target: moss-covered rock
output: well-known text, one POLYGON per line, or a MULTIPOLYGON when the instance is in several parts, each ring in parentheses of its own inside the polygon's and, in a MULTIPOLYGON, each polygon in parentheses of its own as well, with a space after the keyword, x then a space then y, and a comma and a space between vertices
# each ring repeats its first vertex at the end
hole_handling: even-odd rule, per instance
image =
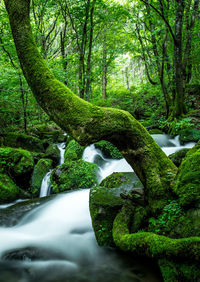
POLYGON ((133 188, 143 188, 143 186, 139 179, 134 172, 114 172, 103 180, 102 181, 99 185, 103 187, 110 188, 115 188, 120 186, 122 187, 120 188, 125 187, 126 191, 130 190, 133 188))
POLYGON ((34 164, 38 164, 37 163, 40 159, 45 158, 45 153, 35 152, 30 152, 34 160, 34 164))
POLYGON ((181 150, 174 153, 170 155, 169 156, 169 157, 176 166, 179 167, 182 161, 185 157, 187 153, 190 149, 185 148, 181 150))
POLYGON ((198 207, 200 203, 200 169, 199 171, 200 163, 200 143, 199 143, 187 153, 186 157, 181 164, 177 175, 175 187, 175 191, 179 198, 180 205, 184 206, 185 207, 193 207, 193 209, 196 205, 198 207))
POLYGON ((119 211, 123 204, 123 201, 120 197, 120 193, 117 188, 109 189, 100 186, 96 186, 91 189, 90 194, 90 212, 92 220, 92 223, 95 234, 97 241, 100 246, 114 246, 112 235, 113 222, 115 217, 119 211))
POLYGON ((134 192, 139 194, 138 191, 144 189, 139 189, 134 187, 138 187, 142 188, 142 183, 137 181, 138 179, 135 173, 129 172, 125 172, 123 173, 114 173, 106 178, 101 182, 99 186, 96 186, 91 189, 90 198, 90 212, 91 214, 93 227, 98 244, 104 246, 114 246, 112 235, 112 228, 114 219, 117 214, 122 206, 125 200, 134 201, 133 196, 134 192))
POLYGON ((0 171, 9 175, 20 188, 24 189, 29 187, 31 177, 34 165, 34 161, 32 156, 30 152, 25 150, 20 149, 16 149, 7 147, 8 148, 3 147, 5 148, 0 148, 0 171))
POLYGON ((198 142, 200 139, 200 130, 196 129, 185 129, 179 132, 180 143, 183 144, 187 142, 198 142))
POLYGON ((16 200, 19 194, 19 188, 8 175, 0 173, 0 204, 2 204, 14 201, 15 200, 16 200))
POLYGON ((34 168, 34 169, 31 182, 31 194, 35 197, 39 196, 41 185, 43 179, 46 174, 50 169, 52 165, 52 160, 48 159, 40 159, 34 168))
POLYGON ((54 143, 58 143, 65 142, 67 137, 63 133, 58 127, 56 129, 55 126, 52 127, 45 124, 43 124, 41 125, 35 126, 32 130, 32 132, 36 135, 42 140, 46 140, 46 142, 54 143))
POLYGON ((74 140, 71 140, 68 144, 65 151, 65 159, 66 161, 71 160, 77 160, 82 158, 83 152, 85 148, 84 146, 79 145, 79 143, 74 140))
POLYGON ((102 140, 98 142, 97 142, 94 144, 96 148, 100 149, 105 157, 108 158, 119 159, 123 158, 123 156, 120 152, 114 145, 107 141, 102 140))
POLYGON ((3 142, 4 146, 16 148, 20 148, 25 149, 31 151, 40 152, 44 152, 44 149, 43 144, 41 140, 35 137, 27 135, 20 133, 16 133, 12 132, 14 133, 8 133, 4 135, 3 142))
POLYGON ((48 158, 52 160, 53 161, 53 165, 55 166, 59 164, 60 156, 60 152, 56 144, 51 144, 46 150, 45 154, 45 158, 48 158))
POLYGON ((158 264, 160 268, 162 274, 163 280, 166 282, 179 281, 184 281, 188 282, 192 281, 197 282, 199 277, 200 277, 200 271, 199 264, 194 262, 186 263, 179 261, 169 260, 164 258, 158 260, 158 264))
POLYGON ((64 191, 81 188, 89 188, 96 184, 97 184, 97 178, 96 176, 98 168, 95 164, 89 163, 82 160, 74 161, 69 160, 64 163, 61 167, 54 169, 51 175, 51 181, 52 193, 58 193, 64 191))

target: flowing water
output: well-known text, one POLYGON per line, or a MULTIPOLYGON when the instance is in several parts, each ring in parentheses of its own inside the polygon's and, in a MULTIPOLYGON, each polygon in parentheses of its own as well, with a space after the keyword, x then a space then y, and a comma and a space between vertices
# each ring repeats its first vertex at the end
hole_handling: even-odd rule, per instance
MULTIPOLYGON (((47 173, 43 179, 41 186, 40 193, 40 197, 44 197, 50 195, 50 185, 51 187, 50 179, 52 171, 51 169, 48 173, 47 171, 47 173)), ((59 165, 62 165, 64 162, 65 146, 66 146, 65 143, 58 143, 57 146, 60 152, 60 156, 59 165)))
POLYGON ((40 197, 44 197, 50 195, 50 187, 51 185, 50 178, 52 170, 50 170, 45 176, 42 181, 40 192, 40 197))
MULTIPOLYGON (((0 227, 0 282, 33 282, 39 280, 43 282, 64 282, 87 281, 96 282, 100 281, 109 282, 113 281, 122 282, 138 282, 142 281, 146 282, 161 281, 158 269, 151 262, 125 255, 110 248, 101 248, 97 245, 92 228, 89 210, 89 189, 88 189, 61 194, 26 213, 17 224, 12 227, 0 227)), ((120 160, 113 160, 104 158, 103 154, 92 145, 85 149, 83 156, 84 160, 98 164, 99 168, 99 181, 115 171, 132 171, 132 168, 128 165, 124 159, 120 160)), ((177 138, 171 140, 169 136, 161 135, 159 136, 155 135, 153 137, 167 154, 178 150, 187 146, 180 146, 177 138)), ((48 183, 49 172, 45 177, 41 192, 41 196, 48 194, 48 185, 44 187, 44 183, 48 183)), ((65 146, 63 142, 59 146, 61 153, 61 164, 64 160, 64 150, 65 146)))

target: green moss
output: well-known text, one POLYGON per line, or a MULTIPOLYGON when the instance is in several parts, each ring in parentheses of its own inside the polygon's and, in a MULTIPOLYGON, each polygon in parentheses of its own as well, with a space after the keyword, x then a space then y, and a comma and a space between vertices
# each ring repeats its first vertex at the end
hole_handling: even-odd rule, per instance
POLYGON ((104 179, 100 184, 100 186, 110 188, 117 187, 123 184, 129 183, 130 182, 130 178, 129 178, 123 173, 114 173, 104 179))
POLYGON ((115 194, 113 189, 107 189, 103 187, 97 186, 96 186, 91 189, 90 194, 90 212, 92 220, 92 223, 95 234, 97 241, 100 246, 114 246, 114 244, 112 236, 112 232, 113 222, 115 217, 119 211, 122 206, 123 202, 123 201, 120 197, 120 196, 115 194))
POLYGON ((52 165, 52 160, 48 159, 40 159, 34 168, 34 169, 31 182, 31 194, 35 196, 39 196, 41 185, 43 179, 46 174, 50 169, 52 165))
POLYGON ((3 140, 4 146, 18 148, 26 149, 26 150, 38 152, 43 152, 44 150, 44 148, 41 140, 35 137, 19 133, 9 133, 4 135, 4 142, 3 140))
POLYGON ((50 144, 46 150, 45 153, 45 158, 48 158, 52 160, 53 161, 53 165, 55 166, 59 164, 60 156, 60 152, 56 144, 50 144))
POLYGON ((124 187, 124 188, 132 190, 132 188, 143 188, 143 186, 142 184, 134 172, 114 172, 103 180, 102 181, 100 184, 100 186, 108 188, 124 187))
POLYGON ((200 173, 199 169, 200 165, 200 153, 199 144, 197 144, 192 150, 188 152, 187 156, 182 163, 179 169, 176 180, 175 189, 176 194, 179 196, 179 201, 182 206, 190 207, 194 207, 199 205, 200 201, 200 173))
POLYGON ((0 171, 5 173, 9 175, 15 182, 19 187, 24 188, 28 188, 30 180, 34 165, 33 157, 32 157, 31 153, 25 150, 20 149, 16 149, 7 147, 8 148, 0 148, 0 171))
POLYGON ((82 158, 82 155, 85 147, 80 145, 79 144, 79 143, 74 140, 71 140, 68 144, 65 151, 65 158, 66 162, 68 160, 77 160, 82 158))
MULTIPOLYGON (((163 209, 160 215, 156 218, 150 218, 149 221, 149 226, 148 231, 153 232, 157 234, 168 235, 173 236, 177 236, 175 230, 178 225, 184 225, 185 221, 185 214, 182 208, 175 200, 174 201, 170 201, 163 209)), ((183 234, 179 234, 179 236, 184 236, 183 234)))
POLYGON ((84 188, 89 188, 96 184, 97 180, 96 175, 98 168, 95 164, 89 163, 82 160, 74 161, 70 160, 66 162, 59 168, 54 169, 51 176, 52 190, 53 193, 56 193, 73 189, 84 188))
POLYGON ((187 153, 190 149, 184 148, 186 149, 183 149, 170 155, 169 156, 169 157, 176 166, 179 167, 182 161, 185 157, 187 153))
POLYGON ((130 229, 131 233, 138 232, 136 231, 141 230, 146 226, 147 218, 148 218, 147 215, 147 209, 145 207, 139 206, 135 208, 130 229))
POLYGON ((180 130, 179 136, 181 144, 185 144, 184 143, 193 141, 194 142, 198 142, 200 139, 200 130, 194 129, 185 129, 181 131, 180 130))
POLYGON ((17 199, 19 194, 19 188, 8 175, 0 173, 0 204, 2 204, 6 203, 11 202, 17 199))
POLYGON ((122 210, 116 217, 113 224, 113 238, 116 245, 121 249, 125 251, 130 251, 138 255, 142 254, 146 256, 159 259, 160 258, 169 258, 190 260, 196 262, 200 260, 200 237, 192 237, 179 239, 175 239, 169 238, 165 236, 159 235, 149 232, 139 232, 131 234, 129 232, 129 227, 133 213, 129 207, 123 206, 122 210))
POLYGON ((108 158, 119 159, 123 158, 123 156, 120 152, 114 145, 107 141, 103 140, 102 140, 98 142, 97 142, 94 144, 96 148, 100 149, 103 152, 104 156, 108 158))
POLYGON ((200 277, 200 273, 199 264, 193 262, 187 263, 170 260, 164 259, 159 259, 158 262, 159 266, 161 270, 162 275, 165 282, 180 281, 188 282, 192 281, 197 282, 199 277, 200 277))

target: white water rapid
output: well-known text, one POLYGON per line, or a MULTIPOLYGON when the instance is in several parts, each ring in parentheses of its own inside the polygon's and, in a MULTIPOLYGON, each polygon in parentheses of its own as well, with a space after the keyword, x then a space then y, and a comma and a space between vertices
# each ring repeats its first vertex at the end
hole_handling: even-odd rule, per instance
MULTIPOLYGON (((50 179, 52 171, 51 169, 44 177, 42 181, 41 187, 40 190, 40 197, 44 197, 50 195, 50 185, 51 187, 50 179)), ((64 162, 65 146, 66 146, 64 142, 62 143, 58 143, 57 146, 60 152, 60 156, 59 165, 62 165, 64 162)))
MULTIPOLYGON (((98 247, 92 228, 89 210, 89 189, 88 189, 61 194, 45 202, 24 215, 17 224, 11 227, 0 226, 0 282, 33 282, 37 281, 48 282, 81 282, 85 281, 92 282, 137 282, 157 282, 162 281, 157 270, 149 262, 141 261, 130 256, 126 256, 111 249, 107 249, 98 247)), ((89 162, 97 163, 99 167, 99 181, 115 171, 133 171, 132 169, 124 159, 118 160, 105 159, 102 152, 91 145, 84 150, 83 159, 89 162)), ((185 147, 180 145, 177 138, 173 139, 165 135, 154 135, 153 137, 167 154, 185 147)), ((64 143, 58 147, 62 153, 60 163, 64 162, 64 143)), ((14 209, 21 208, 19 203, 14 209)), ((15 216, 15 211, 11 216, 15 216)), ((16 212, 16 218, 19 216, 16 212)))
POLYGON ((52 170, 50 170, 45 176, 42 181, 41 187, 40 190, 40 197, 44 197, 49 195, 50 193, 50 185, 51 187, 50 178, 52 170))
MULTIPOLYGON (((97 164, 99 167, 98 178, 99 182, 100 182, 105 178, 114 172, 133 172, 133 171, 132 167, 128 164, 124 158, 119 160, 116 160, 105 158, 100 150, 95 148, 94 144, 92 144, 85 149, 82 157, 85 161, 97 164)), ((191 148, 195 145, 194 141, 181 146, 179 139, 179 135, 173 138, 168 135, 164 134, 154 134, 156 135, 152 135, 152 136, 165 153, 167 156, 180 150, 186 148, 191 148)))
POLYGON ((64 163, 64 159, 65 149, 66 145, 64 141, 63 143, 61 143, 57 144, 57 146, 60 151, 60 158, 59 165, 63 164, 64 163))
POLYGON ((173 137, 168 136, 170 135, 164 134, 155 134, 151 136, 154 138, 154 139, 160 146, 167 156, 176 152, 182 149, 187 148, 192 148, 195 144, 194 142, 190 142, 185 144, 186 145, 181 145, 179 140, 179 136, 173 137))

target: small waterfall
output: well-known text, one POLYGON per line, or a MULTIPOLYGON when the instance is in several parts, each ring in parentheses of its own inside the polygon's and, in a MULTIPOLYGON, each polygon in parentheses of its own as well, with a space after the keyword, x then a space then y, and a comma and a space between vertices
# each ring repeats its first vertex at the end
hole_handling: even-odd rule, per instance
POLYGON ((50 170, 45 176, 42 181, 40 192, 40 197, 44 197, 49 195, 50 193, 50 187, 51 183, 50 182, 50 178, 52 170, 50 170))
MULTIPOLYGON (((41 187, 40 190, 40 197, 44 197, 49 195, 50 193, 50 185, 51 187, 50 179, 52 171, 51 169, 44 177, 42 181, 41 187)), ((60 151, 60 158, 59 165, 63 164, 64 162, 65 145, 67 144, 63 143, 60 143, 58 144, 57 145, 57 146, 60 151)))
POLYGON ((95 148, 94 144, 93 144, 85 148, 82 159, 85 160, 85 161, 97 164, 99 166, 98 179, 99 183, 105 178, 114 172, 133 172, 133 171, 132 167, 128 164, 124 158, 119 160, 109 159, 105 158, 100 150, 95 148))
POLYGON ((179 136, 175 136, 174 138, 168 135, 164 134, 154 134, 156 135, 152 135, 152 136, 154 139, 160 146, 167 156, 181 150, 185 148, 192 148, 195 144, 195 142, 190 142, 183 145, 180 144, 179 136))
POLYGON ((63 143, 61 143, 57 144, 57 146, 60 151, 60 158, 59 165, 63 164, 64 163, 64 159, 65 149, 66 145, 64 141, 63 143))

